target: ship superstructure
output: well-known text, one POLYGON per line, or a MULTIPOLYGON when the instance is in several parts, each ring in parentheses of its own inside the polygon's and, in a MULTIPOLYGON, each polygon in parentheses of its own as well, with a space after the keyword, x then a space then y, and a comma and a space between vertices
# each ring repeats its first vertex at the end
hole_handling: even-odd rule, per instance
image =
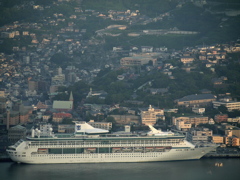
POLYGON ((85 122, 75 122, 75 133, 71 135, 68 134, 54 135, 51 128, 48 135, 42 136, 40 131, 36 129, 32 131, 32 136, 24 140, 20 140, 15 144, 9 147, 7 151, 12 160, 21 163, 38 164, 61 163, 89 163, 112 162, 140 162, 163 161, 188 160, 195 159, 199 159, 207 153, 215 149, 215 146, 207 147, 198 147, 185 140, 185 136, 171 132, 163 132, 154 128, 155 127, 150 126, 151 131, 148 133, 143 135, 139 134, 108 134, 108 131, 100 129, 94 128, 85 122))

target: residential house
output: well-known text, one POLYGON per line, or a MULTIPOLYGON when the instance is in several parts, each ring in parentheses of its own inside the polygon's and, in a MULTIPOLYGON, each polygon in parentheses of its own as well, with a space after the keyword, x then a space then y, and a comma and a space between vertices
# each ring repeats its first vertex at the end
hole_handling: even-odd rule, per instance
POLYGON ((162 94, 163 96, 163 94, 168 92, 168 88, 149 88, 151 94, 153 95, 158 94, 162 94))
POLYGON ((72 118, 72 115, 69 113, 53 113, 53 117, 52 121, 58 123, 62 123, 63 119, 66 118, 72 118))
POLYGON ((92 88, 90 88, 90 90, 87 96, 85 97, 87 98, 94 97, 92 96, 97 96, 101 99, 105 99, 105 97, 106 97, 108 93, 102 90, 100 91, 92 91, 92 88))
POLYGON ((194 57, 190 56, 182 56, 180 59, 180 61, 184 64, 188 64, 193 63, 194 59, 195 61, 194 57))
POLYGON ((36 106, 37 106, 37 109, 47 109, 48 107, 46 104, 40 101, 39 101, 36 106))
POLYGON ((214 119, 216 123, 227 122, 228 118, 228 114, 216 114, 214 117, 214 119))
POLYGON ((151 46, 141 46, 141 52, 146 53, 154 52, 153 51, 153 47, 151 46))

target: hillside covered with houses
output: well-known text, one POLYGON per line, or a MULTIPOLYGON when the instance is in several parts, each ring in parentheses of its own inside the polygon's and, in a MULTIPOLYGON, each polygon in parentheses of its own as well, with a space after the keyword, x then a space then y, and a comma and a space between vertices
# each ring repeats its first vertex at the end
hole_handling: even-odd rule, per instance
POLYGON ((1 139, 0 148, 3 153, 7 145, 27 136, 31 129, 42 124, 52 124, 55 133, 72 133, 74 129, 72 121, 86 121, 93 126, 114 131, 123 131, 125 127, 131 127, 131 131, 146 131, 148 124, 165 130, 169 129, 186 134, 186 138, 193 143, 216 143, 223 147, 239 147, 240 139, 240 36, 236 23, 240 16, 237 8, 231 5, 234 1, 228 2, 228 9, 223 9, 224 2, 217 3, 212 1, 199 0, 193 1, 163 0, 164 6, 157 11, 153 5, 158 5, 159 1, 152 0, 147 6, 136 0, 120 1, 115 5, 109 0, 95 1, 76 0, 30 1, 26 0, 11 4, 4 0, 0 5, 1 13, 5 17, 0 19, 0 121, 1 139), (192 14, 198 21, 192 24, 192 14), (10 16, 10 12, 16 15, 20 13, 22 16, 10 16), (150 8, 156 13, 148 13, 150 8), (103 7, 102 2, 110 5, 103 7), (182 20, 187 17, 186 24, 182 20), (210 17, 208 22, 205 17, 210 17), (196 23, 202 26, 197 27, 196 23))

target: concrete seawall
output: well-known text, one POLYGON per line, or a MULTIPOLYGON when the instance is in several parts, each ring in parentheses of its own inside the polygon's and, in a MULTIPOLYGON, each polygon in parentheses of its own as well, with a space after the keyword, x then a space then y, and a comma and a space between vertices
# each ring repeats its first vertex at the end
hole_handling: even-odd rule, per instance
POLYGON ((240 158, 240 153, 209 153, 203 156, 205 158, 240 158))

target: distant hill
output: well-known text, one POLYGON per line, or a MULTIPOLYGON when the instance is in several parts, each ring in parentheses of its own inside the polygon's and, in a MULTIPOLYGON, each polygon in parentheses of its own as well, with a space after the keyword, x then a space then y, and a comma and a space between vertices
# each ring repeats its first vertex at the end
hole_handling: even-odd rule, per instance
MULTIPOLYGON (((238 39, 240 36, 240 28, 239 24, 240 20, 240 4, 239 0, 196 0, 192 1, 188 0, 183 1, 177 0, 94 0, 10 0, 0 0, 0 26, 17 21, 37 22, 43 20, 43 17, 51 17, 55 13, 59 13, 63 12, 64 15, 69 15, 74 13, 74 9, 77 5, 82 11, 84 17, 86 10, 91 10, 108 15, 109 10, 121 11, 123 12, 127 10, 139 10, 139 14, 151 19, 151 21, 145 24, 134 24, 128 25, 127 29, 118 37, 106 37, 106 47, 133 45, 141 45, 145 43, 145 45, 162 46, 166 46, 170 48, 180 48, 186 46, 191 46, 204 43, 207 44, 218 43, 222 43, 238 39), (196 31, 200 33, 196 35, 181 35, 151 36, 142 36, 138 38, 127 37, 127 33, 138 32, 150 29, 156 30, 159 29, 171 29, 173 28, 185 31, 196 31), (33 5, 39 5, 45 7, 52 5, 55 1, 61 5, 50 8, 45 8, 37 11, 33 9, 33 5), (161 18, 161 20, 153 20, 165 13, 169 13, 169 15, 161 18)), ((79 28, 89 29, 89 37, 95 35, 95 31, 106 26, 113 24, 127 24, 130 22, 122 21, 111 21, 110 19, 104 20, 100 17, 94 17, 93 15, 88 17, 84 23, 79 23, 79 28)))
MULTIPOLYGON (((164 45, 169 47, 169 41, 175 41, 176 44, 171 46, 170 47, 175 48, 205 43, 207 44, 218 43, 222 43, 237 39, 240 35, 240 26, 238 25, 240 21, 240 14, 235 16, 229 16, 229 12, 233 12, 240 10, 240 2, 237 0, 202 0, 188 1, 172 0, 131 0, 83 0, 82 4, 85 9, 92 9, 101 12, 106 12, 110 10, 125 10, 129 9, 134 10, 139 10, 141 15, 143 14, 151 18, 159 15, 163 13, 170 12, 170 16, 165 18, 161 21, 152 22, 142 26, 135 25, 128 28, 130 31, 146 29, 163 29, 176 28, 180 30, 193 31, 197 31, 201 33, 192 37, 187 36, 151 37, 143 37, 131 40, 132 45, 133 43, 140 44, 144 42, 148 45, 155 44, 153 45, 159 46, 164 45)), ((115 43, 115 45, 126 45, 126 38, 122 36, 118 38, 117 43, 113 38, 109 37, 109 43, 115 43)))

